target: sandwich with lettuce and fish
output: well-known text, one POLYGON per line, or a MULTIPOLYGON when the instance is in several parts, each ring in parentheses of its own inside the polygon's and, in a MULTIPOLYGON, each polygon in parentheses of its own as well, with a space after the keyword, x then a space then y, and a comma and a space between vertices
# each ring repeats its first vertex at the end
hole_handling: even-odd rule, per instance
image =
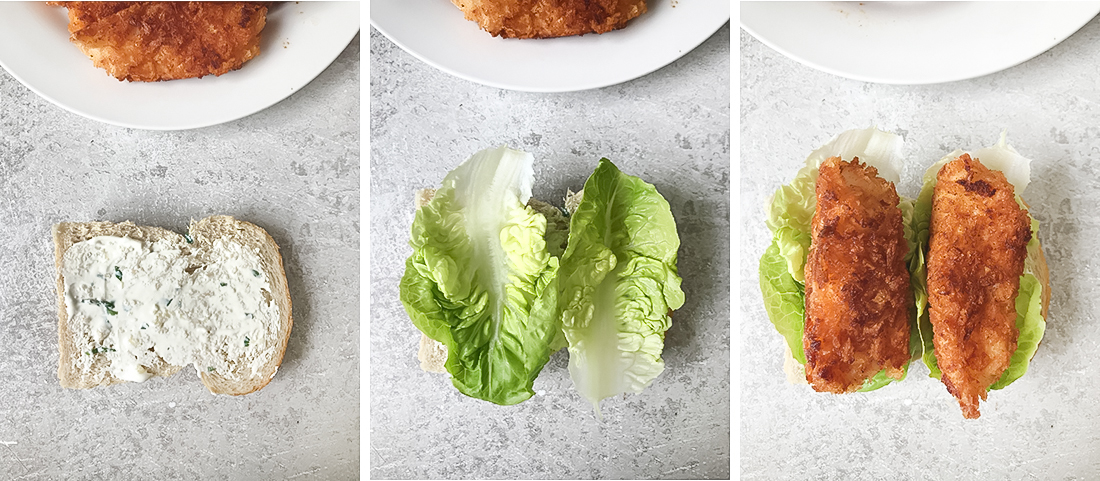
POLYGON ((875 390, 905 378, 910 360, 920 359, 958 401, 966 418, 978 418, 978 399, 985 399, 988 391, 1004 388, 1024 374, 1042 337, 1050 299, 1049 276, 1038 238, 1038 226, 1020 195, 1028 184, 1030 161, 1008 146, 1003 135, 995 146, 973 152, 954 151, 928 169, 922 190, 916 200, 898 196, 894 188, 902 168, 901 137, 875 129, 845 131, 811 154, 792 182, 780 188, 769 201, 767 222, 774 239, 760 260, 760 283, 769 319, 784 339, 788 380, 808 383, 816 390, 836 393, 875 390))

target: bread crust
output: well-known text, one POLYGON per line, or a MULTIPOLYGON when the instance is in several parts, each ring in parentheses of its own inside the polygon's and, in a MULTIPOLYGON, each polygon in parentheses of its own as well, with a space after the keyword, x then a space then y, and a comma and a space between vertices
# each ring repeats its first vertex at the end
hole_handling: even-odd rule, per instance
POLYGON ((1036 271, 1035 273, 1043 288, 1041 296, 1042 310, 1042 316, 1045 322, 1049 322, 1049 316, 1048 316, 1051 294, 1049 272, 1047 262, 1043 252, 1041 243, 1039 243, 1039 257, 1036 266, 1036 271))
MULTIPOLYGON (((56 285, 59 321, 58 326, 59 350, 58 378, 62 387, 80 389, 117 384, 125 381, 114 376, 105 361, 98 361, 92 366, 99 379, 90 377, 76 369, 75 357, 80 355, 74 340, 74 332, 69 325, 65 297, 65 283, 62 269, 65 252, 75 244, 99 236, 125 237, 148 242, 168 240, 186 255, 196 250, 210 248, 218 238, 227 238, 258 250, 262 267, 272 290, 271 297, 278 306, 280 315, 276 351, 256 376, 237 380, 211 373, 199 373, 203 384, 214 394, 244 395, 256 391, 267 385, 276 373, 284 356, 292 325, 291 302, 282 259, 277 245, 267 232, 255 225, 226 216, 211 216, 196 222, 192 221, 189 231, 194 243, 189 243, 183 235, 159 227, 139 226, 128 221, 120 223, 102 222, 63 222, 53 226, 52 233, 55 249, 56 285)), ((144 367, 155 376, 171 376, 182 368, 159 359, 157 365, 144 367)))
MULTIPOLYGON (((1041 314, 1045 322, 1049 322, 1048 314, 1051 295, 1049 269, 1041 243, 1036 234, 1036 242, 1038 246, 1038 257, 1035 261, 1035 276, 1042 286, 1041 301, 1042 308, 1041 314)), ((1031 208, 1026 201, 1023 201, 1024 207, 1029 213, 1031 208)))

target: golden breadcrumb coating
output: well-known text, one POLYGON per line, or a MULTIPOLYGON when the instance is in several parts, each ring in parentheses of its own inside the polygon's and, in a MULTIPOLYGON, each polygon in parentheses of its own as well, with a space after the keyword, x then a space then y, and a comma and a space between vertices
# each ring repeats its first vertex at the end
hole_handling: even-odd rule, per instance
POLYGON ((1031 233, 1029 215, 1015 200, 1014 189, 1001 172, 988 169, 966 153, 943 167, 938 174, 933 199, 929 255, 927 265, 930 320, 934 331, 934 347, 943 382, 951 394, 956 397, 966 419, 979 417, 979 399, 986 399, 988 389, 1005 371, 1017 346, 1016 310, 1015 303, 1031 233))
POLYGON ((910 359, 910 308, 915 304, 904 259, 908 246, 903 234, 902 214, 898 207, 899 199, 893 184, 879 177, 876 169, 853 159, 850 163, 833 156, 820 165, 816 188, 817 207, 812 222, 812 240, 805 270, 806 317, 803 343, 806 355, 806 379, 815 390, 838 393, 855 391, 862 387, 865 380, 885 369, 888 376, 900 380, 910 359))
POLYGON ((119 80, 138 81, 157 81, 220 75, 239 68, 259 53, 260 33, 266 23, 267 3, 237 2, 52 2, 69 10, 71 39, 95 64, 119 80))
POLYGON ((595 33, 599 34, 622 28, 630 20, 646 12, 645 0, 452 0, 465 14, 465 19, 477 22, 481 28, 494 36, 509 38, 550 38, 595 33))
POLYGON ((69 19, 68 31, 71 33, 78 31, 96 22, 100 19, 113 14, 130 6, 133 2, 47 2, 49 5, 66 7, 69 19))

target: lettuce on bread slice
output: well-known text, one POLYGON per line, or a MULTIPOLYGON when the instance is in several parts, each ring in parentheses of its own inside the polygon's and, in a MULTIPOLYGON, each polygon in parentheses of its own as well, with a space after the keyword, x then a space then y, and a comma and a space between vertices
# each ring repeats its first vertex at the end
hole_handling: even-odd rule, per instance
POLYGON ((671 311, 684 304, 675 264, 679 241, 669 206, 652 185, 621 172, 608 159, 602 159, 580 193, 565 198, 566 211, 530 198, 533 155, 502 147, 480 151, 447 175, 438 191, 420 190, 415 197, 417 208, 410 243, 412 249, 401 284, 401 300, 414 324, 422 333, 418 355, 423 370, 449 373, 455 387, 468 396, 504 405, 519 403, 533 395, 532 384, 553 351, 569 346, 571 376, 578 391, 597 408, 601 399, 621 393, 643 391, 662 371, 663 337, 671 322, 671 311))

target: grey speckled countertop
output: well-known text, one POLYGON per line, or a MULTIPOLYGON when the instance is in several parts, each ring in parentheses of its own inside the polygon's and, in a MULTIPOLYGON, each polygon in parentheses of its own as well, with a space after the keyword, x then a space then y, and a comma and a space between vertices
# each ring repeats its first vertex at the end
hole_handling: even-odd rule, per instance
POLYGON ((120 128, 83 118, 48 103, 0 69, 0 246, 0 385, 0 479, 356 479, 360 473, 359 360, 360 41, 357 35, 341 55, 317 78, 284 101, 239 121, 197 130, 158 132, 120 128), (223 213, 263 226, 280 246, 293 302, 294 326, 279 374, 262 391, 239 397, 210 395, 190 367, 172 377, 86 390, 63 390, 57 382, 58 338, 51 225, 61 221, 126 221, 184 231, 189 220, 223 213))
POLYGON ((738 336, 740 343, 741 479, 1095 479, 1100 472, 1100 415, 1095 407, 1100 395, 1100 379, 1089 367, 1100 353, 1100 334, 1095 321, 1100 308, 1100 271, 1096 270, 1100 220, 1094 208, 1100 201, 1100 72, 1100 20, 1095 19, 1065 41, 1022 65, 976 79, 930 86, 890 86, 853 81, 810 69, 768 48, 742 30, 740 36, 740 254, 738 336), (792 179, 808 154, 834 135, 848 129, 876 125, 904 136, 907 164, 898 187, 899 194, 914 197, 919 192, 921 175, 930 164, 957 148, 971 150, 992 145, 1005 128, 1011 145, 1033 161, 1031 183, 1023 195, 1040 225, 1040 237, 1050 267, 1052 296, 1046 334, 1026 376, 1002 390, 989 393, 978 420, 964 420, 954 399, 922 363, 913 363, 907 380, 874 392, 837 396, 787 384, 782 369, 782 341, 765 316, 758 281, 757 262, 772 238, 764 222, 764 204, 775 189, 792 179))
POLYGON ((444 74, 407 54, 376 31, 371 30, 371 153, 370 475, 376 478, 722 478, 730 477, 729 302, 730 30, 727 24, 695 50, 657 72, 623 84, 597 90, 560 94, 529 94, 486 87, 444 74), (624 171, 652 182, 670 202, 682 241, 678 262, 688 303, 675 314, 663 356, 667 368, 644 393, 603 400, 601 422, 572 386, 565 350, 554 354, 535 383, 536 396, 516 406, 499 406, 461 395, 444 375, 421 371, 416 355, 420 335, 399 302, 398 287, 407 255, 415 189, 439 185, 445 174, 476 151, 505 143, 535 154, 535 197, 559 203, 567 189, 578 190, 603 155, 611 159, 624 171))

